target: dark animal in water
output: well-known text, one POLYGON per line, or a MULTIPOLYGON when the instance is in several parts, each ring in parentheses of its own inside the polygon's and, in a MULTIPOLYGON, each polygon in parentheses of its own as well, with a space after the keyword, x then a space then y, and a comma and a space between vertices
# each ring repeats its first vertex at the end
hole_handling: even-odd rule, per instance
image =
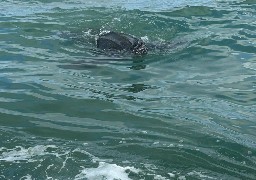
POLYGON ((96 40, 97 45, 97 49, 98 48, 105 50, 125 51, 133 53, 139 55, 147 54, 148 50, 148 49, 144 42, 140 39, 128 34, 114 32, 112 31, 109 32, 100 34, 96 40))

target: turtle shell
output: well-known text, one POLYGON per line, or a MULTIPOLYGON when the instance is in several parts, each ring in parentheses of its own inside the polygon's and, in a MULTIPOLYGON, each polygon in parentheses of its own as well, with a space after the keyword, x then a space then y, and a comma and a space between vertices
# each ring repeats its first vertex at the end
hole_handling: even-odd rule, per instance
POLYGON ((146 54, 147 52, 147 48, 142 40, 135 37, 131 35, 122 33, 112 32, 111 30, 111 32, 100 34, 96 41, 97 45, 97 49, 98 48, 105 50, 117 50, 121 51, 123 50, 131 52, 135 54, 146 54))

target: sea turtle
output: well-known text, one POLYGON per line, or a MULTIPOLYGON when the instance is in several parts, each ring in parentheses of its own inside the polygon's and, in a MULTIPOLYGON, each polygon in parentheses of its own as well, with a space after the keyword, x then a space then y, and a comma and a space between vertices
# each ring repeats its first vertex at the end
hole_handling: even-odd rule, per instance
POLYGON ((147 46, 145 44, 142 40, 142 39, 136 37, 128 34, 110 31, 108 32, 100 33, 96 40, 97 49, 98 48, 104 50, 124 51, 130 52, 134 54, 139 55, 147 54, 148 50, 147 46))

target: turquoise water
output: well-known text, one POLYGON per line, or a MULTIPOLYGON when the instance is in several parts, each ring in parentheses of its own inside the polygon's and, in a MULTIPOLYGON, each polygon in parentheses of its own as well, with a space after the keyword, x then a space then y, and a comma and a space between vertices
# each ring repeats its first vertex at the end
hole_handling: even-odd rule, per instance
POLYGON ((87 179, 91 180, 132 179, 158 180, 173 179, 256 179, 256 31, 256 4, 254 0, 239 0, 217 1, 213 0, 171 1, 136 0, 129 1, 117 0, 113 1, 101 0, 88 1, 76 0, 32 1, 2 0, 0 10, 0 179, 87 179), (148 55, 139 57, 128 54, 109 54, 95 49, 95 39, 97 34, 106 30, 128 33, 141 38, 148 43, 158 45, 165 48, 150 51, 148 55))

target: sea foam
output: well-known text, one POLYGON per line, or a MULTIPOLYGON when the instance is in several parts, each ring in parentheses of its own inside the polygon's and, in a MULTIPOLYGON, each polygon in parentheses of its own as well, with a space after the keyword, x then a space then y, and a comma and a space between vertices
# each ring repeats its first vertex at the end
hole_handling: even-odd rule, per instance
POLYGON ((128 177, 129 173, 129 172, 138 173, 141 171, 137 169, 136 168, 127 166, 128 167, 122 167, 115 164, 111 164, 104 162, 99 162, 99 166, 96 168, 86 168, 82 170, 80 174, 76 175, 75 179, 77 180, 84 179, 89 179, 100 180, 104 179, 109 180, 132 180, 128 177))

